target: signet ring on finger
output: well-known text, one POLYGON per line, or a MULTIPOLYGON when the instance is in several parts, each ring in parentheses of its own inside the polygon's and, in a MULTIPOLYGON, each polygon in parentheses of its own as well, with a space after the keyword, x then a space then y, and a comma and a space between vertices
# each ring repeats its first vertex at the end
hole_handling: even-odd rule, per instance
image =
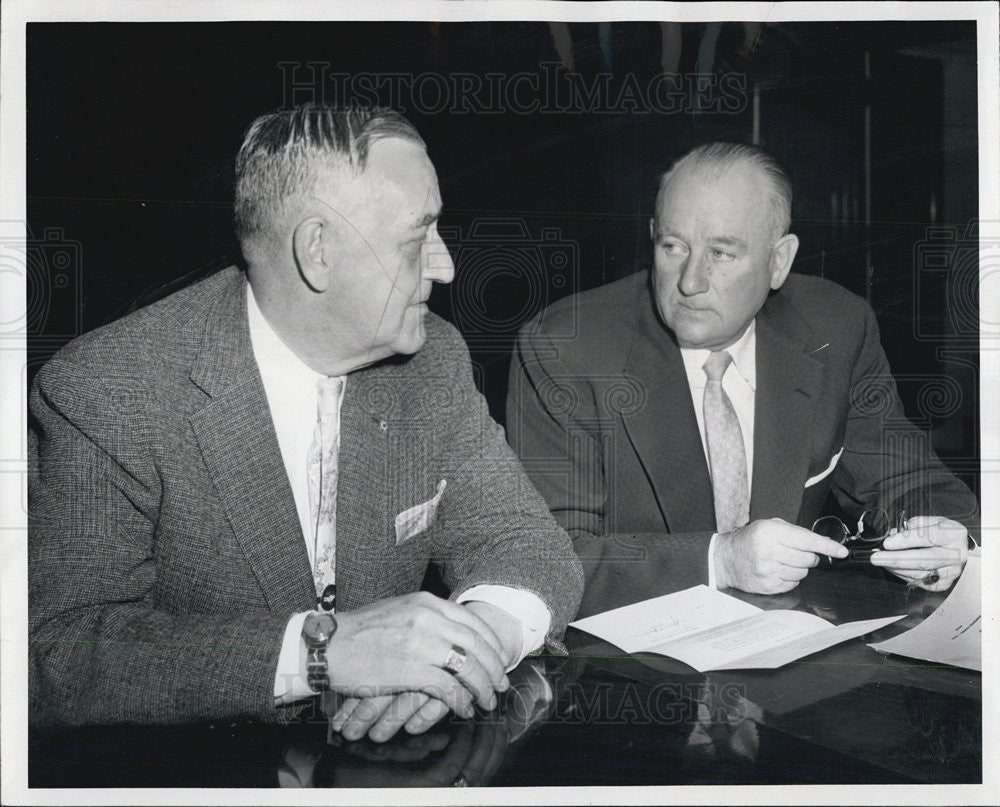
POLYGON ((453 644, 449 650, 443 663, 443 668, 453 675, 460 674, 465 665, 467 660, 466 651, 462 648, 453 644))

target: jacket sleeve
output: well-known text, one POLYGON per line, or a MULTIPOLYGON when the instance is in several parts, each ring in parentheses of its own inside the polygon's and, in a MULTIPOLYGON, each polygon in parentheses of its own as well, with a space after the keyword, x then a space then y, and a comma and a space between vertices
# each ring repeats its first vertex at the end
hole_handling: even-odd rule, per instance
POLYGON ((157 523, 162 484, 153 453, 155 415, 143 405, 156 397, 155 391, 97 377, 92 369, 58 357, 41 370, 30 394, 29 470, 29 669, 32 721, 37 724, 178 723, 227 718, 282 719, 273 702, 274 675, 286 616, 260 612, 235 615, 176 612, 157 600, 157 523))
POLYGON ((881 344, 874 312, 866 304, 863 337, 853 363, 850 394, 844 441, 844 453, 832 476, 831 485, 840 505, 850 514, 878 502, 891 516, 903 510, 908 516, 921 515, 945 516, 963 523, 978 542, 979 536, 979 508, 975 496, 936 456, 928 433, 917 428, 905 415, 896 384, 881 344))
POLYGON ((443 429, 444 469, 448 484, 435 527, 435 561, 442 567, 443 577, 455 597, 476 584, 492 584, 510 586, 535 593, 546 605, 551 613, 551 626, 545 642, 550 651, 565 653, 561 640, 568 622, 576 613, 583 587, 580 563, 564 530, 556 523, 505 440, 502 428, 491 418, 486 402, 474 385, 468 351, 457 332, 448 327, 446 342, 447 366, 453 371, 441 392, 448 403, 448 416, 437 418, 443 429))
POLYGON ((579 614, 584 616, 708 581, 707 555, 712 532, 669 533, 665 532, 632 533, 608 532, 609 464, 615 462, 599 424, 605 416, 598 404, 592 384, 592 374, 573 365, 533 322, 520 333, 511 363, 506 415, 509 438, 529 477, 544 498, 557 521, 569 532, 584 568, 585 590, 579 614))

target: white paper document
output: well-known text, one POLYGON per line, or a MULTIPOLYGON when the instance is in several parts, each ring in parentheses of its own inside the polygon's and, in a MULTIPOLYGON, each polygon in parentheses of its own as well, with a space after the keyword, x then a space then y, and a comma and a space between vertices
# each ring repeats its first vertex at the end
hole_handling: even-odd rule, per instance
POLYGON ((784 610, 766 611, 701 584, 687 590, 637 603, 573 622, 572 626, 612 643, 629 653, 647 652, 676 658, 701 672, 730 669, 775 668, 836 644, 879 629, 900 619, 903 615, 843 624, 838 626, 810 613, 784 610))
POLYGON ((982 671, 982 618, 980 594, 981 576, 981 549, 971 553, 960 578, 944 603, 916 627, 889 640, 869 645, 875 650, 940 663, 982 671))

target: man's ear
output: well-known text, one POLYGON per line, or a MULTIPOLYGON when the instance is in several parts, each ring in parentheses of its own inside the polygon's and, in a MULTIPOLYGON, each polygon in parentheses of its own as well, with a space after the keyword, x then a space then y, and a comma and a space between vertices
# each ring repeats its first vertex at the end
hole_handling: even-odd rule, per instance
POLYGON ((330 245, 323 242, 331 239, 332 233, 327 223, 321 217, 311 216, 301 221, 293 230, 293 250, 295 262, 300 275, 310 288, 317 292, 326 291, 331 282, 332 269, 330 265, 331 252, 330 245))
POLYGON ((771 251, 770 261, 771 279, 770 286, 772 290, 777 290, 782 286, 789 273, 799 246, 799 240, 795 234, 787 234, 776 242, 771 251))
POLYGON ((656 229, 655 218, 651 217, 649 220, 649 232, 651 240, 655 243, 656 239, 656 229))

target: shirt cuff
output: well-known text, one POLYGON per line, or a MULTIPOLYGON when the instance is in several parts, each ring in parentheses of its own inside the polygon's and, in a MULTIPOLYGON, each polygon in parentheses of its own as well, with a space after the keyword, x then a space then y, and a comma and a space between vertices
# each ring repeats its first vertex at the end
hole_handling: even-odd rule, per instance
POLYGON ((303 623, 310 611, 292 614, 285 628, 274 683, 274 697, 276 707, 319 694, 308 685, 303 666, 306 653, 306 647, 301 635, 303 623))
POLYGON ((718 538, 719 533, 714 533, 710 540, 708 551, 708 587, 716 591, 717 587, 716 575, 714 563, 714 551, 716 539, 718 538))
POLYGON ((534 593, 509 586, 484 584, 474 586, 457 597, 455 602, 462 603, 474 600, 486 602, 497 607, 506 612, 519 622, 522 628, 522 644, 520 652, 507 669, 509 671, 518 665, 529 654, 541 648, 551 626, 551 614, 544 602, 534 593))

